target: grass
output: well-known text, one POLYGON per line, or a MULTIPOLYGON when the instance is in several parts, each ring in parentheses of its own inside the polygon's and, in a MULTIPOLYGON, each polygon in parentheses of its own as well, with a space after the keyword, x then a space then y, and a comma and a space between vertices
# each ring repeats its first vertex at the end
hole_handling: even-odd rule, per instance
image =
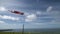
MULTIPOLYGON (((26 32, 23 34, 60 34, 60 32, 26 32)), ((22 32, 0 32, 0 34, 22 34, 22 32)))

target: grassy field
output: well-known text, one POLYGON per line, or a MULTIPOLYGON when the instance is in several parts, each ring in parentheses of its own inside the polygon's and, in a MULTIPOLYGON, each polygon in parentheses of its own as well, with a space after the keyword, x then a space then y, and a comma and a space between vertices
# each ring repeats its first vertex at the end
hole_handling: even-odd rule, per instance
MULTIPOLYGON (((60 32, 25 32, 24 34, 60 34, 60 32)), ((23 34, 21 32, 0 32, 0 34, 23 34)))

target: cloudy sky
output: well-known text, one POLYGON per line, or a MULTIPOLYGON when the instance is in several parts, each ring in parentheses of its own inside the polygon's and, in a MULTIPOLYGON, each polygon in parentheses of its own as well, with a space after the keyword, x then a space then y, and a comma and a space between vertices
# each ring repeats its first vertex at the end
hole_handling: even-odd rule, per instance
POLYGON ((25 28, 60 28, 60 0, 0 0, 0 29, 17 29, 22 28, 22 25, 25 24, 25 28), (20 15, 14 14, 8 11, 9 10, 16 10, 22 12, 24 12, 24 15, 20 15))

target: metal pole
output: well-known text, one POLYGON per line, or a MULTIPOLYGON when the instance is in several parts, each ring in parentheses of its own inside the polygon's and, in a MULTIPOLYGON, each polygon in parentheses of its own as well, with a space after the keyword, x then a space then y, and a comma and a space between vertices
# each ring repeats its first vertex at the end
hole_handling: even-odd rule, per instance
POLYGON ((24 34, 24 25, 23 23, 22 34, 24 34))

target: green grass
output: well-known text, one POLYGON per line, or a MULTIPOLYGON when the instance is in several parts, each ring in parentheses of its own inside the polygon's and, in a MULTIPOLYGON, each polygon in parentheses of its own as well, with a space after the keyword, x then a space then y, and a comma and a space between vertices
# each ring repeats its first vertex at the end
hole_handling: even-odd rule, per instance
MULTIPOLYGON (((23 34, 60 34, 60 32, 26 32, 23 34)), ((22 32, 0 32, 0 34, 22 34, 22 32)))

